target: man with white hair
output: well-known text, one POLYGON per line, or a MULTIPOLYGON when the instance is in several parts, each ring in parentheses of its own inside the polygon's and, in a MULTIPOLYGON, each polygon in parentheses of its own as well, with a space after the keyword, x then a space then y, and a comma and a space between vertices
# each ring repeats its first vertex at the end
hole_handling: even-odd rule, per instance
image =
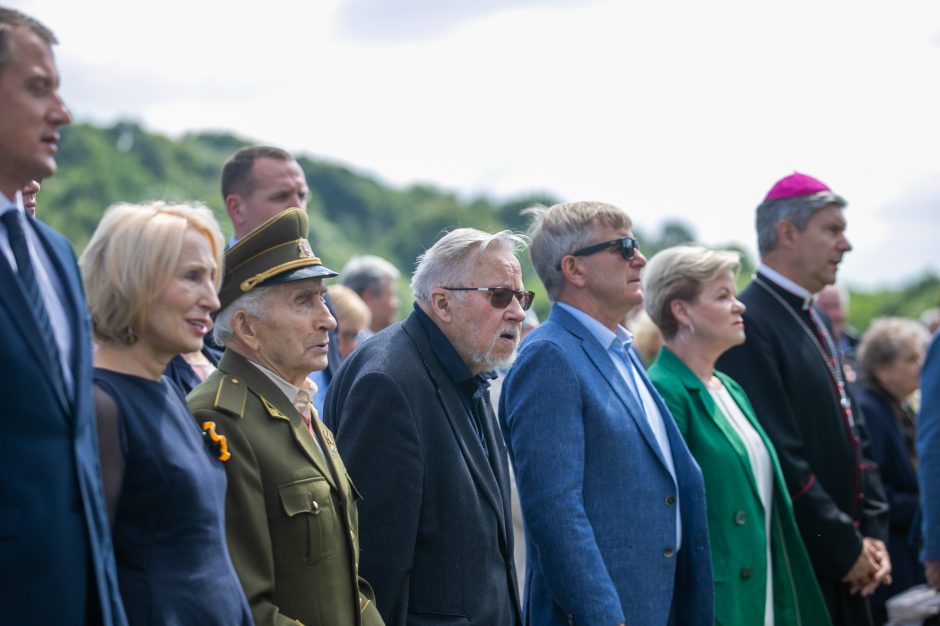
POLYGON ((512 524, 506 450, 490 404, 488 380, 496 369, 508 367, 513 362, 524 318, 535 294, 523 289, 521 270, 516 254, 525 241, 508 231, 492 234, 463 227, 444 236, 419 259, 411 284, 416 303, 409 318, 380 332, 356 350, 338 371, 326 398, 326 423, 334 430, 344 460, 360 492, 361 572, 373 583, 380 612, 388 625, 455 623, 519 626, 521 617, 513 559, 512 524))
POLYGON ((279 626, 296 623, 324 626, 382 626, 370 586, 359 577, 355 488, 351 485, 332 436, 318 418, 311 402, 310 372, 327 367, 328 332, 337 325, 325 305, 323 280, 337 275, 315 256, 307 239, 307 215, 297 207, 276 215, 239 240, 225 255, 225 273, 219 295, 220 309, 215 321, 216 338, 226 347, 217 369, 186 398, 198 424, 215 423, 220 457, 224 462, 228 481, 225 506, 226 534, 232 561, 248 600, 256 626, 279 626))

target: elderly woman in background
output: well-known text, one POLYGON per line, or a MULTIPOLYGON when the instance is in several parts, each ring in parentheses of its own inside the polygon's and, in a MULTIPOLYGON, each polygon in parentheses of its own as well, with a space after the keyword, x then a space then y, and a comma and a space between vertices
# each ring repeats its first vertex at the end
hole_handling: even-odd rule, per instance
POLYGON ((332 300, 339 333, 339 349, 340 355, 344 361, 359 344, 363 337, 363 331, 368 331, 371 321, 371 311, 361 297, 350 288, 343 285, 329 285, 328 292, 332 300))
POLYGON ((647 311, 662 333, 664 345, 648 374, 664 398, 704 476, 715 587, 715 624, 745 626, 798 624, 823 625, 831 622, 793 516, 792 507, 773 446, 754 416, 753 409, 741 386, 713 368, 717 359, 728 349, 745 341, 742 303, 736 299, 735 273, 740 266, 737 252, 712 251, 701 247, 681 246, 661 251, 650 260, 643 280, 647 311))
POLYGON ((877 623, 883 623, 887 617, 885 607, 886 599, 924 581, 923 571, 918 560, 919 538, 919 491, 916 472, 915 415, 907 401, 919 386, 919 378, 929 337, 927 331, 916 321, 898 318, 882 318, 874 321, 863 337, 857 351, 857 364, 861 383, 856 390, 856 397, 868 428, 873 456, 879 468, 890 506, 888 549, 893 569, 893 584, 879 588, 872 597, 872 607, 877 623))
POLYGON ((123 602, 130 624, 191 624, 228 626, 252 624, 247 602, 228 555, 224 532, 225 472, 222 465, 228 454, 224 440, 215 436, 210 423, 204 436, 169 380, 161 375, 174 354, 198 351, 212 326, 210 314, 219 307, 218 291, 223 239, 212 213, 203 206, 155 204, 113 206, 106 212, 80 260, 96 343, 94 380, 102 469, 123 602))

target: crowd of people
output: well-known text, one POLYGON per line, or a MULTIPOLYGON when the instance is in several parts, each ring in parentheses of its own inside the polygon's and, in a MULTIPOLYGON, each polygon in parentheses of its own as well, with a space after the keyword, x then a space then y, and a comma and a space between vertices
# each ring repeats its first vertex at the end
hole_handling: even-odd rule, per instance
POLYGON ((35 216, 39 182, 55 174, 58 131, 72 119, 59 94, 53 32, 24 13, 0 7, 0 326, 3 330, 1 440, 0 623, 259 625, 487 625, 869 625, 888 620, 887 598, 922 583, 940 589, 940 347, 918 321, 879 319, 859 338, 845 325, 844 294, 831 287, 846 252, 846 200, 814 177, 796 172, 777 181, 755 209, 760 266, 746 289, 737 294, 738 253, 684 244, 645 258, 625 210, 599 201, 530 207, 528 234, 455 228, 419 256, 410 279, 414 307, 399 323, 396 267, 376 255, 357 255, 338 274, 316 255, 308 240, 307 181, 298 161, 278 147, 251 146, 235 152, 221 167, 221 193, 235 235, 226 243, 214 214, 200 203, 119 203, 107 209, 79 260, 66 239, 35 216), (552 309, 543 324, 531 319, 535 292, 524 287, 519 256, 527 250, 552 309), (642 359, 631 326, 644 318, 642 359))

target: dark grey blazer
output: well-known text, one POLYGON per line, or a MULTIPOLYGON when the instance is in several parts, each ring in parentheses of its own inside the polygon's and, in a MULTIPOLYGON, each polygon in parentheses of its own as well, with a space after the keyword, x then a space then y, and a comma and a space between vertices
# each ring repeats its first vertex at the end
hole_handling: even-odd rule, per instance
POLYGON ((506 449, 491 410, 484 428, 488 448, 496 457, 492 469, 453 383, 434 354, 422 324, 413 312, 402 324, 396 324, 366 341, 342 366, 330 386, 325 403, 325 422, 336 434, 338 447, 352 479, 364 497, 360 504, 361 573, 374 587, 378 607, 387 625, 459 623, 505 626, 521 624, 521 611, 516 589, 506 449))

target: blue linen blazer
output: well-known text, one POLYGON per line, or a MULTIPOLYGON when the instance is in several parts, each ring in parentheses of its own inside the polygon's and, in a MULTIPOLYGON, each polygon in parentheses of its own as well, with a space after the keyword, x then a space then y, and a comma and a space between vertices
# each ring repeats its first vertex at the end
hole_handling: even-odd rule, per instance
POLYGON ((545 323, 529 335, 505 381, 500 402, 503 431, 514 467, 526 530, 528 555, 524 599, 526 623, 547 626, 578 624, 663 626, 669 622, 671 607, 675 606, 674 623, 705 626, 713 623, 713 588, 702 473, 688 450, 665 404, 646 376, 635 354, 630 355, 663 416, 677 476, 673 482, 645 415, 624 400, 630 393, 607 351, 581 323, 557 305, 545 323), (681 505, 682 547, 676 555, 676 497, 681 505))
POLYGON ((940 560, 940 334, 936 334, 930 344, 921 374, 921 405, 917 423, 917 450, 919 462, 917 471, 919 480, 924 542, 922 547, 921 558, 925 560, 940 560))
POLYGON ((46 224, 30 218, 26 221, 38 236, 54 267, 46 268, 59 279, 76 349, 70 366, 74 382, 73 394, 68 394, 63 381, 52 378, 50 359, 38 338, 40 331, 14 271, 4 255, 0 257, 0 395, 4 400, 0 414, 0 570, 5 581, 0 586, 0 609, 4 623, 19 624, 34 623, 85 624, 87 595, 97 589, 103 624, 107 626, 126 624, 117 588, 116 573, 101 483, 95 418, 91 390, 91 330, 76 259, 67 240, 46 224))

